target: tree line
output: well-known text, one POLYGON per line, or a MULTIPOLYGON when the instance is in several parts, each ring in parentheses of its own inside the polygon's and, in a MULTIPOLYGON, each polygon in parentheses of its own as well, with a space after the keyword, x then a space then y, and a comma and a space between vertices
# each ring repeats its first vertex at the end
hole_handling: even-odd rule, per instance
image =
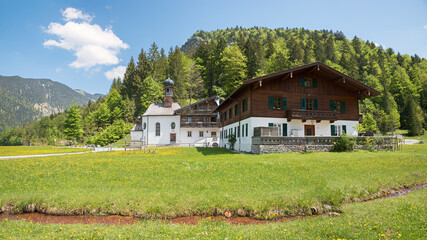
POLYGON ((42 143, 51 144, 53 139, 67 139, 78 142, 101 144, 108 144, 128 133, 134 119, 145 111, 152 102, 161 102, 163 97, 163 81, 169 77, 175 82, 174 93, 175 100, 183 107, 193 101, 215 95, 225 97, 234 91, 244 80, 316 61, 322 62, 380 91, 382 95, 360 101, 360 108, 365 120, 358 130, 368 130, 380 133, 392 132, 399 128, 408 129, 409 135, 421 135, 426 127, 427 97, 427 60, 416 55, 412 56, 396 53, 390 48, 384 49, 372 42, 355 37, 349 41, 341 31, 294 29, 272 29, 256 27, 250 28, 235 27, 208 32, 198 30, 183 48, 170 48, 168 52, 153 43, 147 51, 142 48, 136 62, 132 56, 123 78, 114 79, 108 95, 81 107, 74 106, 65 113, 46 117, 21 127, 16 127, 0 135, 0 145, 15 145, 33 143, 42 143), (81 119, 77 127, 66 122, 71 118, 81 119), (80 129, 73 133, 66 129, 80 129))

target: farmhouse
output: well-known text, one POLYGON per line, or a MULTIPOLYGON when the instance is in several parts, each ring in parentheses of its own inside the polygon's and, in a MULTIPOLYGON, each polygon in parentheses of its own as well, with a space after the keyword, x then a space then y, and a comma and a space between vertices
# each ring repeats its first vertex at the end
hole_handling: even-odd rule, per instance
POLYGON ((220 115, 220 147, 231 147, 228 138, 231 134, 237 138, 233 149, 249 152, 259 152, 254 146, 262 141, 277 141, 278 145, 284 141, 294 141, 301 138, 338 136, 344 133, 355 136, 359 135, 354 127, 363 120, 359 112, 358 100, 365 98, 380 95, 378 91, 320 62, 305 65, 244 81, 239 87, 218 106, 217 110, 220 115), (273 139, 263 139, 259 137, 277 137, 273 139))
POLYGON ((173 101, 173 92, 174 82, 170 79, 166 79, 164 83, 165 94, 163 103, 152 103, 142 115, 137 118, 136 123, 131 131, 131 140, 134 141, 133 144, 140 144, 146 146, 165 146, 169 145, 188 146, 219 146, 219 141, 218 135, 219 131, 219 124, 217 115, 214 111, 223 100, 216 96, 205 99, 181 108, 179 104, 173 101))

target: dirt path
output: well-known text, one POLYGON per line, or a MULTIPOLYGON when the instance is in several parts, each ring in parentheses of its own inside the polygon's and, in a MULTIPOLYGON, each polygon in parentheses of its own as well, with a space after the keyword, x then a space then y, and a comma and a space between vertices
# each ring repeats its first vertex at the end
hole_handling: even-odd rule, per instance
POLYGON ((64 155, 68 155, 81 154, 88 153, 91 151, 87 151, 85 152, 81 152, 63 153, 55 153, 49 154, 31 155, 27 155, 9 156, 0 156, 0 160, 9 159, 27 158, 43 157, 56 156, 64 155))
MULTIPOLYGON (((6 214, 0 214, 0 221, 11 220, 23 220, 36 223, 47 224, 75 224, 79 223, 84 224, 121 225, 129 225, 137 223, 140 219, 134 217, 114 215, 102 216, 79 215, 77 216, 60 216, 37 213, 25 213, 16 215, 6 214)), ((194 216, 180 217, 172 219, 162 220, 164 223, 194 225, 197 225, 199 221, 224 221, 233 225, 250 225, 265 224, 275 222, 285 222, 308 218, 335 216, 339 216, 339 213, 333 212, 326 214, 303 216, 286 216, 280 217, 270 220, 258 220, 248 217, 234 217, 216 216, 208 217, 194 216)), ((410 192, 422 189, 427 187, 426 183, 409 188, 404 188, 392 191, 388 194, 375 199, 370 199, 365 201, 373 201, 378 199, 402 196, 406 195, 410 192)))

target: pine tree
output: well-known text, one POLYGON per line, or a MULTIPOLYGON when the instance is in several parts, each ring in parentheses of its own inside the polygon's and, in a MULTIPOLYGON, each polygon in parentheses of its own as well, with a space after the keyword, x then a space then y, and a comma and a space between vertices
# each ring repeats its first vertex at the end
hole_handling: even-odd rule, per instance
POLYGON ((77 104, 73 104, 70 108, 70 109, 66 111, 66 116, 64 128, 64 133, 66 137, 66 139, 74 141, 80 141, 82 137, 83 133, 82 124, 81 122, 82 120, 80 113, 80 109, 79 111, 77 104))
POLYGON ((188 94, 187 90, 188 84, 188 79, 185 78, 185 73, 183 57, 185 57, 178 47, 175 47, 175 49, 170 48, 169 57, 169 69, 170 77, 174 82, 174 96, 175 100, 179 103, 185 102, 188 98, 188 94))
POLYGON ((136 72, 136 68, 135 63, 133 59, 133 57, 132 56, 125 72, 123 82, 123 86, 121 90, 121 95, 126 96, 131 99, 135 99, 134 98, 141 83, 136 72))
POLYGON ((335 51, 335 44, 334 40, 332 36, 329 36, 326 41, 325 48, 325 50, 326 58, 334 63, 337 63, 337 59, 335 51))
POLYGON ((142 114, 144 113, 151 103, 157 103, 161 101, 162 95, 162 89, 159 83, 154 80, 150 75, 149 77, 145 78, 141 87, 142 91, 141 100, 140 98, 141 106, 138 113, 142 114))
MULTIPOLYGON (((225 49, 221 56, 221 62, 223 66, 223 74, 222 76, 224 85, 223 89, 226 95, 230 94, 247 78, 245 73, 246 69, 246 58, 241 52, 239 48, 235 46, 225 49)), ((224 97, 226 96, 221 96, 224 97)))

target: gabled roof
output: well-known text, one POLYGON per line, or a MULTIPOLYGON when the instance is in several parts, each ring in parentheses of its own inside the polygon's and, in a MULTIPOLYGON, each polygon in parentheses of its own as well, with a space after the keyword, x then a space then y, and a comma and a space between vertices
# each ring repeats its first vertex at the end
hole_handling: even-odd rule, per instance
POLYGON ((221 104, 222 101, 225 101, 223 99, 217 96, 213 96, 211 97, 210 97, 206 99, 201 100, 197 102, 186 106, 179 109, 175 110, 175 113, 181 112, 181 111, 192 107, 209 101, 212 100, 219 100, 219 104, 221 104))
POLYGON ((180 108, 180 105, 177 103, 173 102, 171 107, 167 108, 163 106, 165 105, 162 103, 152 103, 147 109, 142 116, 153 116, 174 115, 174 111, 180 108))
POLYGON ((239 92, 254 83, 261 81, 268 81, 280 77, 284 77, 291 76, 301 71, 304 71, 318 68, 317 70, 325 73, 329 78, 333 78, 337 80, 342 80, 346 83, 343 86, 361 94, 361 98, 375 96, 382 94, 380 92, 366 85, 361 82, 350 77, 330 67, 323 63, 319 62, 314 62, 312 63, 292 68, 274 73, 246 80, 231 94, 225 99, 223 103, 218 106, 217 110, 221 109, 221 107, 226 105, 229 102, 235 99, 239 92), (364 97, 363 93, 368 93, 364 97))

